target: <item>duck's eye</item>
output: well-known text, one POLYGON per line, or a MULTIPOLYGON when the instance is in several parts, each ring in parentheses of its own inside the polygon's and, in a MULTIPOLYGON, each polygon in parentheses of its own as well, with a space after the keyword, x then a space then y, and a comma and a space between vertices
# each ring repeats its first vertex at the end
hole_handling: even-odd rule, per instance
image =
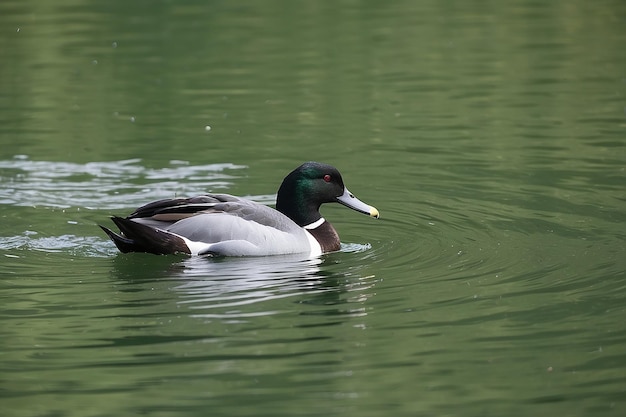
POLYGON ((325 174, 327 175, 324 175, 323 180, 326 182, 330 182, 332 178, 331 177, 329 174, 325 174))

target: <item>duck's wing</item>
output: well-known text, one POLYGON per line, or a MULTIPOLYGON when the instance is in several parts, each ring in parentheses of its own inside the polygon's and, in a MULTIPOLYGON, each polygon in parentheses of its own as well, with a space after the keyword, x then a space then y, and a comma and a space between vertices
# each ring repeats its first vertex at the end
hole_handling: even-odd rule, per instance
POLYGON ((201 212, 205 212, 222 211, 215 206, 229 202, 244 202, 248 201, 228 194, 206 194, 188 198, 163 199, 152 202, 138 208, 126 218, 128 219, 145 218, 151 218, 156 220, 173 222, 184 218, 189 217, 201 212))
POLYGON ((129 241, 142 242, 142 246, 150 246, 149 250, 136 250, 158 253, 184 252, 194 254, 210 254, 230 256, 254 256, 306 252, 311 250, 311 237, 300 227, 285 215, 265 205, 226 194, 212 194, 183 199, 171 199, 155 201, 139 208, 126 219, 117 218, 113 219, 124 235, 121 244, 126 246, 124 251, 131 251, 129 241))
MULTIPOLYGON (((147 204, 135 210, 127 219, 142 219, 141 223, 154 225, 156 227, 165 227, 165 224, 173 224, 183 220, 203 214, 220 214, 238 218, 287 232, 291 232, 295 229, 301 229, 291 219, 271 207, 249 200, 227 194, 207 194, 190 198, 180 199, 164 199, 147 204)), ((226 219, 223 215, 220 219, 226 219)))

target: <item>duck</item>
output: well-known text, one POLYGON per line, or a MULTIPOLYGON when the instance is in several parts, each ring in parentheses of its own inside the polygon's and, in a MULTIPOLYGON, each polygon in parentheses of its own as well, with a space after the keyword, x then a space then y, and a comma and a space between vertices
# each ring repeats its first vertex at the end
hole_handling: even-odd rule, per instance
POLYGON ((327 164, 311 161, 302 164, 287 175, 278 189, 275 208, 240 197, 227 194, 206 194, 185 198, 162 199, 145 204, 126 217, 112 216, 112 220, 119 230, 119 234, 104 226, 99 225, 122 253, 141 252, 160 255, 183 254, 194 256, 218 256, 223 257, 262 256, 308 253, 310 257, 340 250, 340 238, 333 225, 320 214, 320 205, 327 203, 339 203, 351 209, 377 219, 379 215, 378 210, 355 197, 346 187, 337 168, 327 164))

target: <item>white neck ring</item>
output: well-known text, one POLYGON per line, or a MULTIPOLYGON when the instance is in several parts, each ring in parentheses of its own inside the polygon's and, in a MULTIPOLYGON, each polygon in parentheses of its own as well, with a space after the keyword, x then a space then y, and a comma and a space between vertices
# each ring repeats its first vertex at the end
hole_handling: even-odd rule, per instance
POLYGON ((315 229, 323 224, 326 220, 322 217, 320 219, 314 222, 304 226, 304 229, 310 230, 315 229))

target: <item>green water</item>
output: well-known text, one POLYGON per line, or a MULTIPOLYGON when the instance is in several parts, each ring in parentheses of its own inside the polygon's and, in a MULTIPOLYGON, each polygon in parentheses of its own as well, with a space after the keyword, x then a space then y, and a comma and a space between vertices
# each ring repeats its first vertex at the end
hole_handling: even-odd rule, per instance
POLYGON ((626 412, 626 53, 626 5, 623 1, 487 2, 443 1, 186 1, 51 1, 3 0, 0 11, 0 416, 41 416, 623 416, 626 412), (337 205, 322 208, 342 237, 342 251, 311 260, 292 257, 249 259, 210 259, 118 253, 96 225, 154 199, 223 191, 271 204, 283 176, 306 159, 336 164, 352 193, 380 210, 381 220, 373 220, 337 205))

